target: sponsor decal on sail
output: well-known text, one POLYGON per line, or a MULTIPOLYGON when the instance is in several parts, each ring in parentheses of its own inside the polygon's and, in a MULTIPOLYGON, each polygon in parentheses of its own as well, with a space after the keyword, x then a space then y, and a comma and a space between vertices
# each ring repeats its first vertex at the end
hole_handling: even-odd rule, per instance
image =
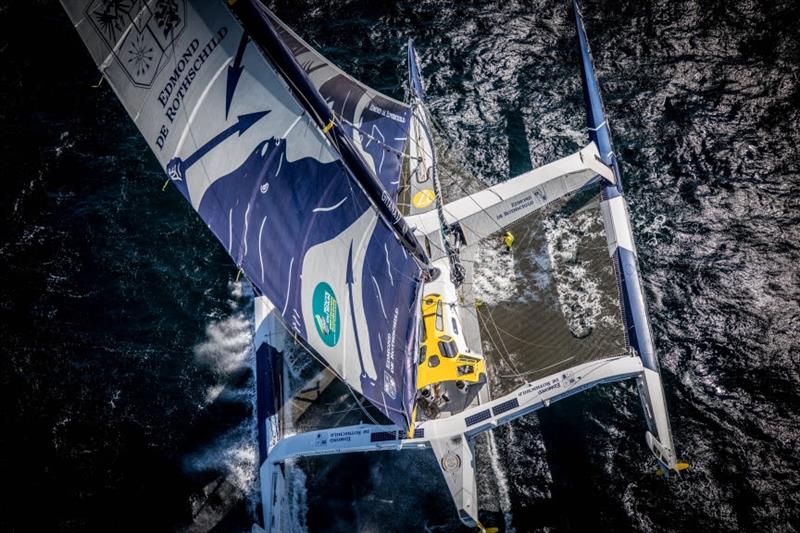
POLYGON ((336 297, 330 285, 324 282, 320 282, 316 287, 313 294, 312 304, 316 328, 317 332, 321 339, 327 346, 332 347, 336 345, 339 339, 340 325, 339 309, 336 297))

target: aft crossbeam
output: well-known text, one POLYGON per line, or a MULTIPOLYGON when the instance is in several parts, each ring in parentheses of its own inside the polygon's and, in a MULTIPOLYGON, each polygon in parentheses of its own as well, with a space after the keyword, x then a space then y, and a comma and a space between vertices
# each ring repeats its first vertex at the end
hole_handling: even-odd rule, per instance
MULTIPOLYGON (((264 516, 273 516, 273 520, 281 520, 271 512, 276 498, 282 497, 285 480, 282 464, 293 458, 361 452, 388 451, 433 448, 439 458, 439 463, 462 519, 467 524, 477 523, 477 494, 471 486, 474 482, 474 463, 469 442, 479 434, 594 386, 640 376, 644 370, 640 358, 634 355, 624 355, 587 362, 563 372, 532 381, 510 393, 447 418, 424 421, 416 426, 413 438, 406 438, 405 431, 394 425, 363 424, 308 432, 285 437, 272 447, 260 470, 262 486, 262 501, 265 508, 264 516), (458 450, 471 452, 462 457, 458 450), (465 481, 469 483, 469 487, 462 486, 465 481)), ((279 531, 278 524, 274 523, 267 526, 279 531)))

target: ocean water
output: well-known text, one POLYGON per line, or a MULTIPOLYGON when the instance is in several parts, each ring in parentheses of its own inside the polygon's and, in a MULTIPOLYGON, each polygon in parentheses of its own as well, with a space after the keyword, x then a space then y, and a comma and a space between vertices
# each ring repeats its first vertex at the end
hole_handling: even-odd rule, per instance
MULTIPOLYGON (((632 383, 605 386, 566 400, 496 431, 481 445, 494 452, 479 465, 487 520, 514 531, 795 531, 800 529, 800 210, 800 5, 794 0, 587 2, 582 6, 626 187, 678 451, 692 467, 680 480, 659 480, 644 441, 644 419, 632 383)), ((4 191, 0 198, 0 385, 3 400, 0 460, 5 487, 0 524, 7 531, 247 531, 256 516, 258 496, 253 418, 251 295, 219 245, 175 190, 161 191, 164 175, 106 83, 94 88, 100 77, 57 1, 9 0, 0 5, 0 164, 4 191)), ((567 154, 586 142, 573 27, 566 1, 534 0, 527 2, 371 2, 283 1, 272 4, 279 16, 343 68, 386 93, 403 98, 405 39, 415 39, 434 117, 471 176, 464 183, 446 183, 450 196, 504 179, 567 154)), ((351 456, 336 464, 309 460, 293 479, 298 531, 451 531, 460 527, 431 454, 412 457, 351 456)), ((489 252, 480 279, 493 303, 519 297, 518 283, 547 283, 540 279, 516 280, 514 262, 489 252)))

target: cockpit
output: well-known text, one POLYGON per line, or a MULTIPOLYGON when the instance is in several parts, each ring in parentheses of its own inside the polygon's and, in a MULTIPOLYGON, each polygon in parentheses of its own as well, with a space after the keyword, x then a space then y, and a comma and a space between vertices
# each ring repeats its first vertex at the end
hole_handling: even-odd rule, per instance
POLYGON ((419 356, 417 374, 417 389, 421 390, 432 385, 444 382, 478 383, 485 372, 483 356, 466 352, 458 347, 457 337, 459 333, 458 318, 454 308, 446 305, 439 294, 423 296, 419 356))

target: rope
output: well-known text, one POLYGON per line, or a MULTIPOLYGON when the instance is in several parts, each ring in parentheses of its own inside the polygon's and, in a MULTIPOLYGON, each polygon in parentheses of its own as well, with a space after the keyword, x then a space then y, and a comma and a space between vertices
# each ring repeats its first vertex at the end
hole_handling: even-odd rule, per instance
POLYGON ((356 397, 355 392, 350 385, 346 382, 344 382, 348 390, 353 398, 354 399, 364 415, 375 425, 383 425, 376 421, 374 417, 369 413, 363 405, 361 401, 356 397))
POLYGON ((523 375, 527 376, 533 374, 539 373, 558 366, 575 359, 574 355, 567 358, 542 368, 527 371, 522 374, 512 375, 508 375, 498 374, 498 377, 504 378, 511 377, 522 377, 523 375))
MULTIPOLYGON (((516 367, 511 358, 510 352, 505 344, 503 340, 502 334, 497 326, 497 325, 490 310, 486 309, 490 320, 500 340, 500 345, 501 343, 503 349, 499 350, 502 356, 502 351, 504 349, 506 359, 509 365, 518 378, 524 379, 522 375, 516 367)), ((481 316, 480 313, 475 312, 477 313, 480 320, 481 316)), ((493 337, 490 333, 490 337, 494 343, 493 337)), ((488 328, 485 328, 488 333, 488 328)), ((485 327, 485 321, 484 324, 485 327)))
POLYGON ((485 320, 476 310, 476 314, 484 329, 492 345, 494 345, 498 353, 506 362, 519 379, 524 379, 515 366, 508 352, 504 353, 504 346, 503 346, 495 340, 494 336, 491 331, 486 325, 485 320))
POLYGON ((402 151, 398 150, 387 144, 382 140, 368 133, 350 121, 343 117, 339 117, 339 120, 353 129, 357 131, 362 135, 382 146, 386 150, 406 159, 421 161, 421 158, 416 158, 409 155, 402 151))
POLYGON ((496 325, 495 321, 495 328, 505 335, 513 339, 528 345, 539 348, 558 349, 558 346, 544 344, 534 343, 518 337, 503 329, 496 325))
MULTIPOLYGON (((418 118, 416 122, 422 129, 428 140, 431 150, 430 154, 433 185, 436 199, 436 207, 443 239, 444 248, 451 266, 451 280, 457 288, 463 283, 465 276, 465 268, 460 264, 458 251, 453 249, 450 240, 450 236, 447 224, 445 219, 441 189, 438 173, 438 163, 433 138, 427 126, 426 121, 418 118)), ((425 109, 424 104, 415 98, 413 106, 414 111, 418 109, 425 113, 425 109)), ((418 141, 417 145, 419 149, 418 141)))

